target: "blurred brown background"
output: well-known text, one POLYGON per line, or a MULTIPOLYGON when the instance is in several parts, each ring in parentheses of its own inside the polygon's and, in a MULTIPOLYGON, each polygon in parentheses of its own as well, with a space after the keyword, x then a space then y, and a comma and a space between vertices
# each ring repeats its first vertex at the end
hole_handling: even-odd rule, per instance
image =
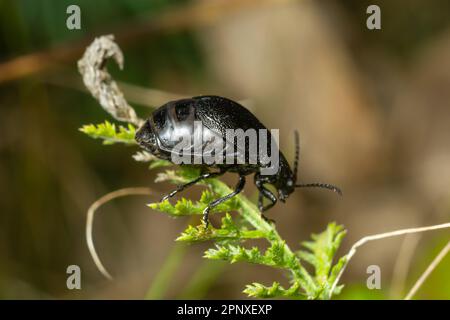
MULTIPOLYGON (((2 0, 0 6, 0 298, 142 298, 166 269, 170 279, 146 296, 156 298, 243 298, 242 288, 253 281, 267 283, 283 279, 280 273, 259 266, 238 264, 230 266, 201 259, 207 244, 173 249, 176 236, 189 222, 183 218, 175 220, 151 211, 144 205, 160 197, 131 197, 115 201, 101 208, 94 229, 97 248, 105 264, 115 276, 113 283, 103 279, 92 262, 85 243, 84 227, 87 207, 100 196, 115 189, 133 186, 150 186, 162 194, 173 187, 168 184, 153 184, 155 173, 130 158, 137 149, 118 146, 105 147, 78 132, 80 126, 109 119, 93 98, 85 92, 75 62, 95 36, 114 33, 125 55, 125 69, 110 68, 116 79, 127 84, 123 92, 142 117, 149 114, 155 98, 153 93, 139 88, 153 88, 186 96, 217 94, 237 100, 249 99, 252 112, 269 128, 280 128, 281 149, 290 160, 294 156, 293 131, 299 129, 301 137, 300 181, 332 182, 344 190, 344 198, 317 190, 299 190, 284 204, 278 204, 267 215, 276 220, 279 231, 293 247, 333 221, 344 224, 349 233, 339 254, 343 255, 353 243, 365 235, 398 229, 448 222, 450 217, 450 3, 444 0, 420 1, 258 1, 254 0, 170 1, 100 1, 2 0), (82 268, 82 291, 66 289, 66 267, 75 263, 82 268), (366 7, 377 3, 381 9, 382 30, 366 29, 366 7), (66 6, 75 3, 81 7, 81 30, 66 29, 66 6)), ((346 287, 339 298, 401 298, 448 239, 449 231, 439 231, 416 236, 379 241, 363 246, 351 262, 343 278, 346 287), (382 272, 382 290, 367 290, 366 285, 366 267, 372 264, 380 265, 382 272), (403 269, 398 256, 407 262, 403 269)), ((447 257, 427 281, 416 297, 450 299, 450 257, 447 257)), ((255 189, 249 183, 244 194, 255 199, 255 189)), ((197 186, 187 197, 197 197, 200 190, 197 186)), ((224 180, 233 185, 236 177, 227 175, 224 180)))

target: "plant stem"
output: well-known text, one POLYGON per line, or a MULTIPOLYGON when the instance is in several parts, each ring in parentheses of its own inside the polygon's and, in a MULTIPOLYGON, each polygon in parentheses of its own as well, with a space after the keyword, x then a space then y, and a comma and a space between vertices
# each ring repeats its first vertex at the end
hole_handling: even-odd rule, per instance
MULTIPOLYGON (((241 210, 240 211, 241 216, 257 230, 264 232, 269 243, 280 243, 284 246, 285 261, 295 261, 295 266, 289 269, 294 280, 299 282, 304 289, 309 297, 313 296, 317 286, 314 280, 304 267, 301 265, 300 261, 290 248, 277 232, 274 224, 269 223, 263 219, 261 214, 255 205, 246 198, 240 195, 237 195, 241 210)), ((208 185, 212 188, 214 192, 222 196, 227 195, 233 191, 224 183, 215 178, 207 181, 208 185)))

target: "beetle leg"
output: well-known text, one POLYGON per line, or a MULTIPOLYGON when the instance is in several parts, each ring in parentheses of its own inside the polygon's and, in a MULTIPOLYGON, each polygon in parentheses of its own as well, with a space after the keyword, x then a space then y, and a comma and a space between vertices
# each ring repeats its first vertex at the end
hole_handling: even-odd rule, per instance
POLYGON ((263 186, 259 189, 260 193, 259 196, 258 207, 260 211, 261 217, 267 222, 271 223, 275 223, 275 220, 269 218, 264 215, 263 212, 271 208, 276 204, 277 200, 277 199, 273 193, 264 187, 263 186), (270 200, 271 203, 265 206, 263 206, 263 199, 264 197, 270 200))
POLYGON ((264 187, 262 187, 258 190, 260 191, 261 199, 264 197, 270 200, 271 203, 265 206, 262 206, 262 200, 258 205, 261 212, 261 213, 271 208, 276 204, 277 200, 276 196, 270 191, 264 187))
POLYGON ((274 220, 267 217, 262 213, 275 205, 277 201, 276 197, 271 191, 264 187, 263 182, 263 181, 257 178, 255 180, 255 184, 259 191, 260 192, 258 198, 258 208, 260 212, 261 216, 266 222, 272 223, 276 222, 274 220), (266 198, 272 202, 264 207, 263 203, 263 199, 266 198))
POLYGON ((263 212, 264 207, 263 204, 264 197, 262 192, 259 192, 258 197, 258 208, 260 212, 263 212))
POLYGON ((212 202, 204 209, 203 214, 203 223, 205 224, 205 228, 207 228, 209 223, 208 214, 209 216, 209 211, 216 206, 235 196, 240 193, 243 189, 245 185, 246 180, 244 175, 239 175, 239 180, 233 192, 221 198, 217 199, 212 202))
POLYGON ((208 172, 201 175, 195 179, 194 180, 182 185, 177 186, 177 188, 168 194, 163 197, 160 202, 164 201, 172 197, 179 192, 180 192, 195 184, 200 181, 208 178, 217 177, 224 174, 226 172, 224 171, 221 171, 217 172, 208 172))

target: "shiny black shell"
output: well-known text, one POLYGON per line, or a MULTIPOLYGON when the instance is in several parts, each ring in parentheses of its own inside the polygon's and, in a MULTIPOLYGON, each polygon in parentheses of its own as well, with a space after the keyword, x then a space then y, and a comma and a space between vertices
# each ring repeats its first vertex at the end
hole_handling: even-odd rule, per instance
MULTIPOLYGON (((152 113, 152 116, 138 133, 136 138, 140 144, 154 154, 158 155, 162 158, 168 159, 175 146, 179 142, 183 135, 194 133, 194 121, 200 121, 204 128, 206 138, 205 141, 214 136, 226 137, 227 129, 241 129, 245 131, 252 129, 258 130, 263 129, 267 130, 267 134, 268 140, 266 153, 270 154, 271 142, 272 144, 270 132, 250 111, 238 103, 229 99, 217 96, 200 96, 187 99, 183 99, 169 102, 159 108, 152 113), (148 133, 151 132, 152 137, 145 137, 144 132, 148 133)), ((263 164, 258 160, 258 164, 250 164, 248 150, 236 150, 235 146, 229 146, 225 138, 223 156, 242 154, 245 159, 245 163, 240 165, 244 169, 245 167, 253 171, 263 164)), ((221 165, 228 167, 231 171, 235 171, 232 165, 221 165)), ((285 161, 284 157, 280 153, 280 162, 285 161)), ((217 165, 214 162, 211 166, 217 165)), ((210 146, 214 144, 213 141, 210 146)))

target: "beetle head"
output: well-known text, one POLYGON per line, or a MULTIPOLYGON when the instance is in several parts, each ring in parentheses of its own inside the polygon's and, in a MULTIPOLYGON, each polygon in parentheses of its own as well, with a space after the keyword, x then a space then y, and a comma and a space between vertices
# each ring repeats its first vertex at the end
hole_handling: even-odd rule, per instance
POLYGON ((276 186, 278 191, 278 197, 280 201, 285 202, 285 201, 288 197, 295 189, 295 185, 294 176, 288 165, 284 165, 283 161, 280 165, 280 170, 277 177, 278 182, 277 180, 276 186))
POLYGON ((285 202, 285 201, 294 190, 295 188, 292 180, 288 180, 285 185, 278 189, 278 196, 280 201, 285 202))
POLYGON ((151 120, 149 119, 145 121, 145 122, 137 132, 136 131, 135 139, 141 147, 142 147, 147 151, 153 154, 157 154, 158 153, 158 149, 156 136, 152 128, 151 120))
POLYGON ((296 187, 297 176, 299 156, 300 151, 299 136, 297 131, 295 131, 295 156, 293 169, 292 171, 287 161, 283 158, 285 160, 280 162, 280 168, 279 172, 277 176, 277 187, 280 201, 284 202, 291 193, 293 193, 296 187))

